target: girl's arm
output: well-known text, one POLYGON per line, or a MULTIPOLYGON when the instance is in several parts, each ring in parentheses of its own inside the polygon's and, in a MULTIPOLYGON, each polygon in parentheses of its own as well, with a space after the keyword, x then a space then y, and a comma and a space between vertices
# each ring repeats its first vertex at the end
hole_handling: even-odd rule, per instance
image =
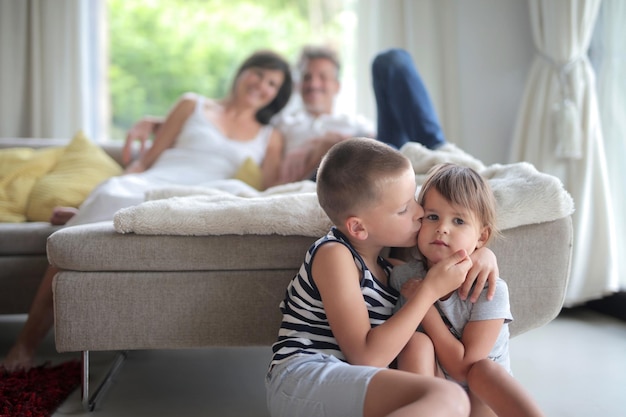
POLYGON ((465 327, 460 341, 456 338, 444 322, 435 306, 431 306, 422 323, 424 329, 433 342, 438 360, 452 378, 461 382, 466 381, 468 372, 472 365, 478 361, 487 357, 494 346, 505 319, 470 321, 465 327))
POLYGON ((372 328, 369 320, 367 308, 364 302, 360 287, 360 271, 355 265, 352 253, 341 243, 328 243, 319 248, 312 262, 312 273, 313 279, 320 292, 329 324, 342 351, 349 363, 353 364, 386 367, 393 361, 414 333, 429 307, 441 296, 453 290, 461 284, 471 264, 470 260, 465 251, 460 251, 449 258, 440 262, 430 270, 424 281, 407 302, 402 309, 382 324, 372 328))
POLYGON ((163 152, 174 145, 184 123, 193 112, 195 108, 197 99, 195 95, 191 94, 184 94, 174 106, 158 131, 151 147, 143 154, 126 168, 125 173, 132 173, 143 172, 150 168, 163 152))
POLYGON ((264 159, 261 166, 262 184, 263 189, 265 189, 278 184, 284 146, 284 136, 276 129, 274 129, 269 140, 264 159))

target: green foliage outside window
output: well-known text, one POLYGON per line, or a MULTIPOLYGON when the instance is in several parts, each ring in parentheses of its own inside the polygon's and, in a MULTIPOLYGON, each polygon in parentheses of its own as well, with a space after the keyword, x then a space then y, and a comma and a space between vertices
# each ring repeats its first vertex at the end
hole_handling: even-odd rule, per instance
POLYGON ((237 67, 252 51, 262 48, 270 48, 280 53, 293 63, 297 58, 301 46, 307 43, 322 43, 342 37, 341 2, 330 0, 258 0, 254 1, 232 0, 108 0, 109 48, 109 87, 111 99, 112 126, 110 135, 112 139, 123 139, 127 129, 144 115, 165 115, 181 94, 190 91, 216 98, 226 95, 237 67))

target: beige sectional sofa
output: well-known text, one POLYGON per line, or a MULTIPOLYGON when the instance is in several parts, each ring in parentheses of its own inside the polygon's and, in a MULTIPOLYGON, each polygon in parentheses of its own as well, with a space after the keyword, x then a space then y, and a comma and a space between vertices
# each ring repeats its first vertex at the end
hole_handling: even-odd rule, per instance
MULTIPOLYGON (((27 313, 36 290, 48 265, 48 261, 46 253, 46 241, 49 235, 61 228, 46 222, 39 221, 35 222, 11 223, 0 223, 0 314, 20 314, 27 313)), ((52 146, 64 146, 68 144, 68 139, 10 138, 0 138, 0 150, 20 147, 37 148, 52 146)), ((121 164, 121 148, 119 144, 111 144, 102 146, 109 156, 121 164)))
MULTIPOLYGON (((59 351, 82 351, 195 348, 213 346, 229 346, 270 345, 275 339, 280 320, 278 305, 289 281, 297 271, 309 246, 316 238, 309 236, 256 235, 186 236, 123 234, 116 232, 111 221, 62 229, 52 233, 47 242, 47 255, 50 262, 61 269, 53 283, 56 345, 59 351)), ((548 323, 561 309, 569 274, 573 234, 570 215, 549 221, 523 225, 503 230, 503 238, 491 245, 498 258, 501 274, 509 285, 514 322, 510 325, 513 336, 548 323)), ((14 281, 0 292, 3 299, 22 298, 18 310, 23 309, 44 266, 43 240, 53 229, 45 225, 18 224, 3 226, 3 248, 14 247, 5 237, 6 230, 12 230, 11 241, 16 242, 13 255, 4 250, 1 256, 14 259, 16 267, 9 273, 2 270, 2 281, 14 281), (19 268, 17 258, 33 259, 33 266, 19 268), (22 275, 28 270, 31 275, 27 289, 21 286, 22 275), (19 248, 32 240, 28 251, 19 248)))

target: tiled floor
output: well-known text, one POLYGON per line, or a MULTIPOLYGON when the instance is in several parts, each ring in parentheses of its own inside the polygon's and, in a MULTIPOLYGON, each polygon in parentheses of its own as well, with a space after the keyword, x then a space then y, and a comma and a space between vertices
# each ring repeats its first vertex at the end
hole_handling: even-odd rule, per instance
MULTIPOLYGON (((268 416, 265 406, 263 377, 270 354, 269 348, 240 348, 173 351, 132 351, 93 414, 83 411, 77 389, 53 416, 133 417, 148 416, 178 416, 263 417, 268 416)), ((549 417, 626 416, 626 322, 585 309, 573 309, 562 312, 560 316, 548 325, 514 338, 511 343, 512 366, 516 376, 531 392, 549 417)), ((0 318, 0 352, 4 352, 20 327, 23 317, 8 317, 0 318)), ((91 358, 93 382, 101 376, 113 357, 111 353, 93 353, 91 358)), ((61 361, 77 355, 55 355, 51 336, 40 351, 42 360, 54 358, 61 361)))

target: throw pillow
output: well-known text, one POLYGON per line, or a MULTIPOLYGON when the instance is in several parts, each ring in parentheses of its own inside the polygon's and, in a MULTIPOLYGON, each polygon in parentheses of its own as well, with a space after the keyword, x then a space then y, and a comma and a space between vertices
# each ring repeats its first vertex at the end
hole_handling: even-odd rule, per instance
POLYGON ((51 171, 36 181, 31 192, 26 212, 27 219, 31 221, 49 221, 53 208, 59 206, 78 207, 95 187, 101 182, 113 176, 122 174, 122 167, 96 144, 90 141, 82 132, 78 132, 67 146, 54 167, 51 171))
POLYGON ((234 179, 238 179, 244 182, 254 188, 258 190, 262 190, 262 175, 261 170, 259 166, 253 159, 249 157, 243 163, 235 174, 234 179))
POLYGON ((9 148, 0 150, 0 222, 23 222, 27 220, 25 214, 27 204, 30 193, 36 181, 52 169, 64 151, 63 147, 51 147, 42 149, 22 148, 9 148))

